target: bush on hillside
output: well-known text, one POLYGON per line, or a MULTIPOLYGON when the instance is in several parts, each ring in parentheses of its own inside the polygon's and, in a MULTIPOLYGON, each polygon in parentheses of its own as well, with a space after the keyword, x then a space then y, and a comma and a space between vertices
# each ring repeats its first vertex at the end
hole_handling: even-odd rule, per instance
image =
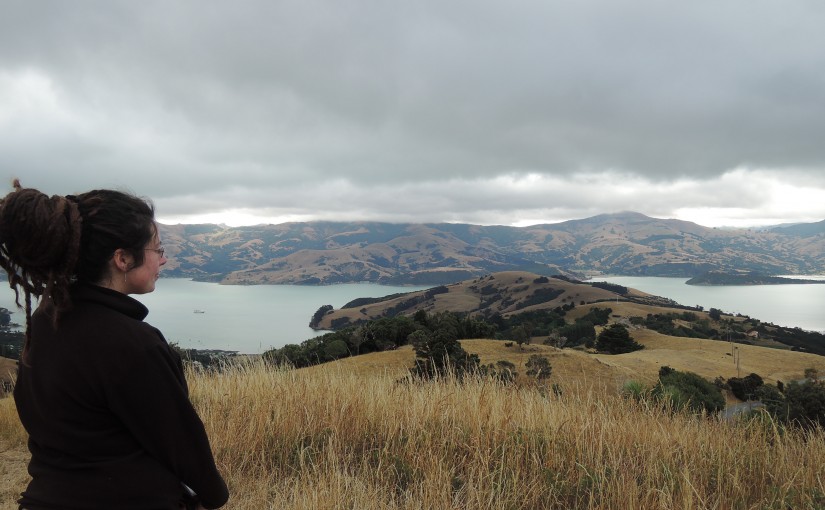
POLYGON ((728 378, 728 385, 734 395, 739 399, 744 401, 757 399, 756 392, 764 383, 763 379, 758 374, 752 373, 743 378, 728 378))
POLYGON ((755 398, 759 399, 774 419, 780 423, 809 429, 818 427, 825 428, 825 384, 809 380, 802 383, 794 381, 784 386, 784 394, 774 385, 762 385, 755 392, 755 398))
POLYGON ((480 361, 477 355, 467 353, 461 346, 458 340, 459 322, 456 316, 450 313, 441 313, 433 316, 427 321, 431 324, 432 330, 420 329, 412 333, 409 337, 409 341, 413 346, 417 357, 414 365, 409 371, 415 378, 430 379, 451 375, 461 378, 468 373, 475 373, 479 370, 480 361))
POLYGON ((506 360, 500 360, 494 364, 492 363, 480 367, 481 374, 492 377, 506 384, 513 383, 518 375, 515 364, 506 360))
POLYGON ((639 381, 633 380, 625 382, 620 392, 623 397, 632 399, 638 402, 643 400, 647 397, 648 391, 644 384, 639 381))
POLYGON ((589 285, 616 293, 622 295, 626 295, 628 291, 627 287, 616 284, 605 282, 590 282, 589 285))
POLYGON ((569 324, 557 330, 556 333, 559 338, 564 337, 566 340, 563 345, 571 347, 583 344, 587 338, 595 338, 596 334, 594 324, 591 322, 584 320, 578 320, 573 324, 569 324))
POLYGON ((644 346, 635 341, 630 335, 626 327, 620 324, 612 324, 600 332, 597 339, 596 346, 597 350, 611 354, 619 354, 633 352, 644 348, 644 346))
POLYGON ((788 407, 788 421, 807 428, 811 428, 816 426, 825 427, 825 385, 820 382, 814 382, 809 380, 802 383, 792 382, 785 387, 785 397, 788 407))
POLYGON ((613 311, 612 308, 608 308, 602 309, 603 308, 594 307, 585 315, 578 319, 578 321, 583 321, 592 323, 594 325, 600 325, 602 326, 607 324, 609 320, 610 315, 613 311))
POLYGON ((661 367, 659 381, 650 394, 657 398, 668 401, 677 409, 687 409, 694 412, 704 412, 712 414, 725 409, 725 400, 719 388, 711 382, 692 372, 681 372, 668 367, 661 367))
POLYGON ((529 376, 534 377, 538 380, 542 380, 548 378, 552 373, 552 368, 548 358, 544 356, 534 354, 529 357, 526 366, 527 369, 526 374, 529 376))

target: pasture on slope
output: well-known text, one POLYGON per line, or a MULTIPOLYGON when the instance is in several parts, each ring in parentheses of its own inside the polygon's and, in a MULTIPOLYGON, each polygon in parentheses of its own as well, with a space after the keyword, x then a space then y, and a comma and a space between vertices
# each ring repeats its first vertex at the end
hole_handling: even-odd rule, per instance
MULTIPOLYGON (((653 379, 662 363, 709 377, 736 374, 724 350, 728 343, 644 334, 637 337, 646 350, 611 357, 541 345, 505 347, 505 342, 486 339, 461 341, 465 349, 478 354, 484 364, 507 359, 522 373, 529 354, 548 355, 554 370, 549 382, 561 384, 562 394, 538 390, 527 380, 509 387, 488 379, 410 384, 398 383, 415 358, 410 346, 298 370, 284 370, 250 362, 218 372, 188 372, 193 401, 207 427, 220 469, 227 478, 232 494, 227 510, 360 508, 365 509, 551 509, 555 508, 608 509, 817 508, 824 506, 825 436, 820 428, 807 436, 793 430, 781 432, 770 420, 734 421, 677 413, 623 399, 615 394, 627 377, 653 379)), ((27 482, 25 439, 10 398, 0 399, 0 510, 17 508, 14 501, 27 482)), ((785 374, 796 379, 807 367, 825 371, 825 357, 753 346, 742 346, 748 369, 763 374, 785 374)))
MULTIPOLYGON (((627 380, 637 380, 654 385, 661 366, 668 366, 677 370, 693 372, 711 381, 720 376, 726 379, 757 372, 767 383, 785 382, 803 379, 805 370, 812 367, 825 375, 825 357, 790 350, 735 344, 740 351, 739 370, 730 355, 731 345, 726 342, 669 336, 645 329, 630 330, 634 338, 646 348, 642 350, 618 355, 592 354, 576 349, 560 349, 546 345, 535 344, 506 347, 507 342, 488 339, 462 340, 461 345, 467 352, 479 355, 482 365, 508 360, 515 365, 521 381, 525 381, 526 363, 530 356, 536 354, 548 357, 553 369, 548 382, 559 384, 563 390, 568 385, 599 388, 608 393, 618 393, 627 380)), ((361 375, 384 374, 398 378, 405 375, 414 362, 415 354, 411 346, 403 346, 395 350, 356 356, 309 368, 304 370, 343 370, 361 375)))

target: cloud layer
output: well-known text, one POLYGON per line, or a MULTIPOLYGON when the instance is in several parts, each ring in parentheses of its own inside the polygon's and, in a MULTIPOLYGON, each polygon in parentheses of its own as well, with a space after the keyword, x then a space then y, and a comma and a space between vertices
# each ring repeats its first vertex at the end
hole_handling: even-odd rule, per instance
POLYGON ((825 145, 825 7, 815 2, 772 3, 724 0, 710 4, 665 4, 651 0, 417 2, 407 5, 374 1, 251 1, 230 3, 176 2, 7 2, 0 23, 0 169, 50 193, 67 193, 97 187, 127 188, 155 199, 162 219, 254 222, 293 219, 362 219, 520 224, 555 221, 624 209, 704 223, 749 225, 825 219, 825 145))

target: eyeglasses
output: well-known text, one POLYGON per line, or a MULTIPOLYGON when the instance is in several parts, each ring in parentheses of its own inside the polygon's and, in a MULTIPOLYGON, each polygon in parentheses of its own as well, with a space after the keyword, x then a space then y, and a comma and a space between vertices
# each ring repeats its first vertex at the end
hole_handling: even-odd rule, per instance
POLYGON ((165 253, 165 248, 163 247, 159 248, 145 248, 145 250, 149 251, 153 251, 159 254, 160 258, 163 258, 165 253))

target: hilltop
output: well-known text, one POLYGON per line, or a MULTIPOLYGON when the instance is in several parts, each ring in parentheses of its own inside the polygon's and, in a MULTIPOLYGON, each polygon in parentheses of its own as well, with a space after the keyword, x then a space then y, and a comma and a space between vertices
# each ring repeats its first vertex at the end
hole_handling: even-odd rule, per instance
POLYGON ((164 272, 170 276, 183 276, 229 284, 305 284, 312 285, 367 281, 388 284, 435 284, 451 283, 495 272, 514 270, 543 274, 607 274, 692 277, 710 270, 748 270, 771 274, 810 274, 825 271, 825 222, 762 230, 708 228, 686 221, 652 218, 638 213, 626 212, 552 224, 518 227, 455 224, 399 224, 368 222, 313 222, 231 228, 217 225, 161 225, 161 233, 169 258, 164 272))
POLYGON ((468 314, 479 314, 483 316, 502 315, 567 306, 631 300, 638 303, 654 306, 675 306, 674 301, 616 285, 597 286, 569 278, 557 276, 548 277, 524 271, 506 271, 429 289, 381 298, 357 299, 336 310, 329 310, 309 325, 317 329, 337 329, 357 322, 402 314, 409 316, 420 309, 432 313, 446 311, 468 314))
MULTIPOLYGON (((549 353, 581 366, 599 363, 614 366, 605 376, 615 383, 635 377, 655 380, 662 365, 712 377, 730 378, 743 371, 753 370, 766 379, 787 381, 801 378, 805 368, 825 367, 825 335, 767 323, 747 316, 726 314, 722 310, 683 306, 670 300, 604 282, 577 282, 564 277, 546 277, 524 272, 503 272, 454 284, 382 298, 357 299, 337 310, 328 305, 322 306, 313 316, 309 326, 334 331, 300 343, 269 351, 264 357, 302 367, 335 361, 360 365, 365 355, 381 354, 374 366, 389 370, 393 363, 386 363, 405 352, 403 366, 411 366, 410 338, 417 328, 430 328, 434 324, 446 324, 445 334, 453 334, 457 339, 494 338, 487 347, 494 363, 502 356, 514 356, 524 363, 523 343, 532 344, 527 350, 549 353), (651 349, 619 356, 604 356, 591 347, 600 330, 614 323, 625 326, 636 340, 651 349), (432 321, 441 314, 454 315, 452 322, 432 321), (398 351, 392 355, 377 351, 398 351), (745 352, 749 359, 742 363, 745 352)), ((579 368, 579 372, 591 376, 596 372, 579 368)))
POLYGON ((682 305, 668 298, 652 295, 632 288, 601 282, 583 282, 560 276, 548 277, 526 272, 511 271, 487 275, 479 278, 419 291, 377 298, 356 299, 337 310, 330 306, 322 306, 310 321, 310 327, 325 330, 336 330, 371 320, 402 315, 411 316, 420 309, 428 313, 451 312, 487 319, 497 316, 508 317, 524 312, 545 311, 562 311, 568 324, 596 309, 611 309, 611 321, 694 338, 732 338, 737 341, 772 347, 802 350, 825 356, 825 337, 820 334, 763 322, 756 318, 726 315, 720 311, 682 305), (681 318, 686 313, 692 320, 681 318))

